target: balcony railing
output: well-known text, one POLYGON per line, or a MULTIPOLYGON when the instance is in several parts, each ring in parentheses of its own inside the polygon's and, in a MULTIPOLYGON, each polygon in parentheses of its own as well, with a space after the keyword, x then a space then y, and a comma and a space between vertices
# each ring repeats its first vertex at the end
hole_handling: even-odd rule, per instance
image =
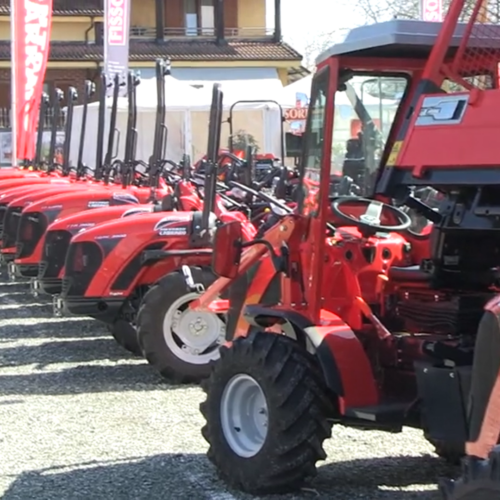
MULTIPOLYGON (((12 125, 11 118, 11 107, 0 107, 0 130, 4 131, 10 129, 12 125)), ((52 122, 54 114, 54 109, 50 107, 46 110, 45 114, 43 126, 44 130, 50 130, 52 126, 52 122)), ((65 124, 65 115, 63 111, 59 109, 58 124, 58 129, 60 130, 64 128, 65 124)))
MULTIPOLYGON (((236 28, 225 28, 224 35, 227 39, 255 39, 272 37, 275 30, 264 27, 238 27, 236 28)), ((177 38, 212 37, 216 36, 215 28, 191 28, 181 27, 179 28, 164 28, 164 34, 165 38, 177 38)), ((156 27, 132 26, 130 32, 131 38, 142 39, 152 39, 156 38, 156 27)))

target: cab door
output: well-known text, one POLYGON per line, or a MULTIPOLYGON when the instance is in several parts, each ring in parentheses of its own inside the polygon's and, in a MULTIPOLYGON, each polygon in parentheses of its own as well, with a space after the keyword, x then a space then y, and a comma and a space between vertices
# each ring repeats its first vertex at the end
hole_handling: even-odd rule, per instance
POLYGON ((337 83, 338 63, 337 59, 331 59, 327 65, 318 70, 313 79, 301 163, 301 188, 299 200, 299 214, 303 217, 309 219, 306 246, 307 257, 305 264, 304 283, 308 305, 307 309, 313 321, 318 321, 321 307, 321 285, 322 267, 324 263, 326 226, 327 219, 332 147, 332 135, 334 119, 334 96, 337 83))

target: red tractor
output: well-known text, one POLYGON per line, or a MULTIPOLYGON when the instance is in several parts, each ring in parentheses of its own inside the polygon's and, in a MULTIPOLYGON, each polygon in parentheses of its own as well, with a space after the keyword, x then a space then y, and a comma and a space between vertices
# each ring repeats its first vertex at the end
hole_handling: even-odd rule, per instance
POLYGON ((256 495, 296 490, 316 471, 316 463, 326 457, 322 441, 331 437, 332 424, 398 432, 405 426, 418 427, 441 455, 453 461, 466 454, 463 479, 441 485, 446 500, 500 499, 500 450, 496 447, 500 432, 500 235, 499 228, 500 200, 499 163, 494 149, 500 105, 497 70, 500 53, 500 26, 482 24, 484 2, 452 1, 444 24, 397 20, 353 29, 344 41, 319 56, 313 82, 301 164, 298 208, 286 215, 261 238, 245 242, 237 220, 216 229, 212 267, 219 277, 190 308, 228 311, 227 340, 205 386, 207 397, 200 407, 205 423, 202 432, 209 445, 208 457, 231 486, 256 495), (333 152, 350 138, 348 120, 357 116, 362 122, 363 160, 374 191, 366 197, 330 197, 329 188, 333 152), (380 100, 378 113, 360 91, 366 79, 376 80, 379 90, 396 82, 403 91, 380 100), (431 222, 421 234, 414 234, 408 208, 431 222), (429 187, 439 193, 437 210, 414 195, 429 187), (363 120, 360 104, 386 124, 380 131, 371 120, 363 120), (229 288, 229 304, 215 300, 229 288))

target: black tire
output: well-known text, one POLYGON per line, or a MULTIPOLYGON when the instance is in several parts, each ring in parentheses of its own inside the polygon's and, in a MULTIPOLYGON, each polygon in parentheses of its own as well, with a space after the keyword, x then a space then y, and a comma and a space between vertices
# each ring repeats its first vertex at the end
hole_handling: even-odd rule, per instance
POLYGON ((300 488, 306 479, 316 474, 316 462, 327 458, 322 442, 331 436, 332 418, 335 414, 335 401, 326 387, 314 357, 293 340, 285 336, 262 332, 251 332, 248 337, 236 339, 230 347, 226 346, 221 347, 221 358, 215 363, 210 378, 203 383, 207 398, 199 407, 206 421, 201 434, 209 444, 208 457, 216 467, 221 478, 234 488, 256 495, 291 492, 300 488), (231 448, 225 436, 221 422, 221 404, 225 388, 233 377, 246 374, 257 381, 265 395, 268 411, 267 434, 261 449, 250 458, 243 458, 231 448))
POLYGON ((464 458, 462 469, 462 477, 455 481, 443 481, 439 484, 443 500, 500 500, 500 448, 498 445, 490 454, 488 460, 481 460, 471 457, 464 458))
POLYGON ((131 353, 137 356, 144 356, 138 340, 137 330, 135 326, 126 320, 120 319, 109 325, 110 332, 117 343, 131 353))
POLYGON ((435 448, 434 452, 441 458, 443 458, 447 462, 453 465, 458 465, 465 454, 465 443, 461 444, 455 443, 449 443, 444 441, 432 439, 426 436, 426 438, 435 448))
MULTIPOLYGON (((180 383, 197 383, 208 376, 210 372, 210 360, 202 364, 191 363, 182 359, 168 346, 163 333, 163 322, 171 305, 179 299, 189 293, 193 293, 187 286, 182 271, 175 271, 165 276, 152 286, 144 296, 137 318, 137 328, 138 344, 147 360, 160 374, 171 382, 180 383)), ((195 283, 201 283, 206 288, 215 281, 216 277, 208 268, 191 267, 191 272, 195 283)), ((218 348, 215 354, 213 359, 219 358, 218 348)))

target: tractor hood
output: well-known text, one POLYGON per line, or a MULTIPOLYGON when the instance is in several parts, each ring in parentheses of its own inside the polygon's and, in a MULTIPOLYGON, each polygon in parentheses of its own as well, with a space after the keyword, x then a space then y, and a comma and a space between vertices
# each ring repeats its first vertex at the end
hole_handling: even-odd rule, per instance
POLYGON ((151 213, 155 207, 151 204, 144 204, 142 205, 136 205, 132 207, 128 205, 110 206, 100 208, 84 210, 84 211, 72 214, 68 216, 59 218, 50 225, 47 231, 67 231, 74 235, 97 225, 117 219, 145 213, 151 213))
POLYGON ((66 177, 35 177, 33 178, 18 178, 14 179, 0 180, 0 192, 3 192, 7 189, 18 187, 29 187, 33 185, 65 184, 69 184, 75 182, 70 179, 66 177))
MULTIPOLYGON (((92 228, 78 234, 73 238, 72 242, 93 241, 108 238, 126 238, 131 248, 141 244, 144 240, 144 238, 153 239, 164 236, 185 236, 193 233, 196 225, 201 224, 201 212, 146 212, 139 214, 133 214, 125 218, 115 219, 111 221, 102 223, 92 228)), ((216 218, 213 214, 213 226, 215 227, 216 218)))
POLYGON ((46 174, 40 171, 27 170, 21 169, 18 167, 8 167, 0 169, 0 181, 2 180, 20 178, 30 178, 39 177, 46 174))
POLYGON ((77 188, 80 192, 82 190, 82 186, 76 186, 73 184, 61 185, 57 185, 45 186, 41 189, 38 187, 26 189, 24 188, 21 189, 15 188, 3 194, 7 195, 2 199, 0 194, 0 203, 4 204, 8 204, 9 208, 27 206, 32 203, 49 198, 51 198, 64 193, 71 192, 74 197, 74 192, 77 188))
POLYGON ((61 193, 57 195, 43 198, 34 203, 31 203, 24 211, 24 213, 32 213, 37 212, 44 213, 49 225, 65 211, 67 215, 85 210, 118 205, 130 205, 139 204, 139 200, 130 193, 123 191, 115 191, 108 188, 102 189, 91 188, 83 190, 61 193))

